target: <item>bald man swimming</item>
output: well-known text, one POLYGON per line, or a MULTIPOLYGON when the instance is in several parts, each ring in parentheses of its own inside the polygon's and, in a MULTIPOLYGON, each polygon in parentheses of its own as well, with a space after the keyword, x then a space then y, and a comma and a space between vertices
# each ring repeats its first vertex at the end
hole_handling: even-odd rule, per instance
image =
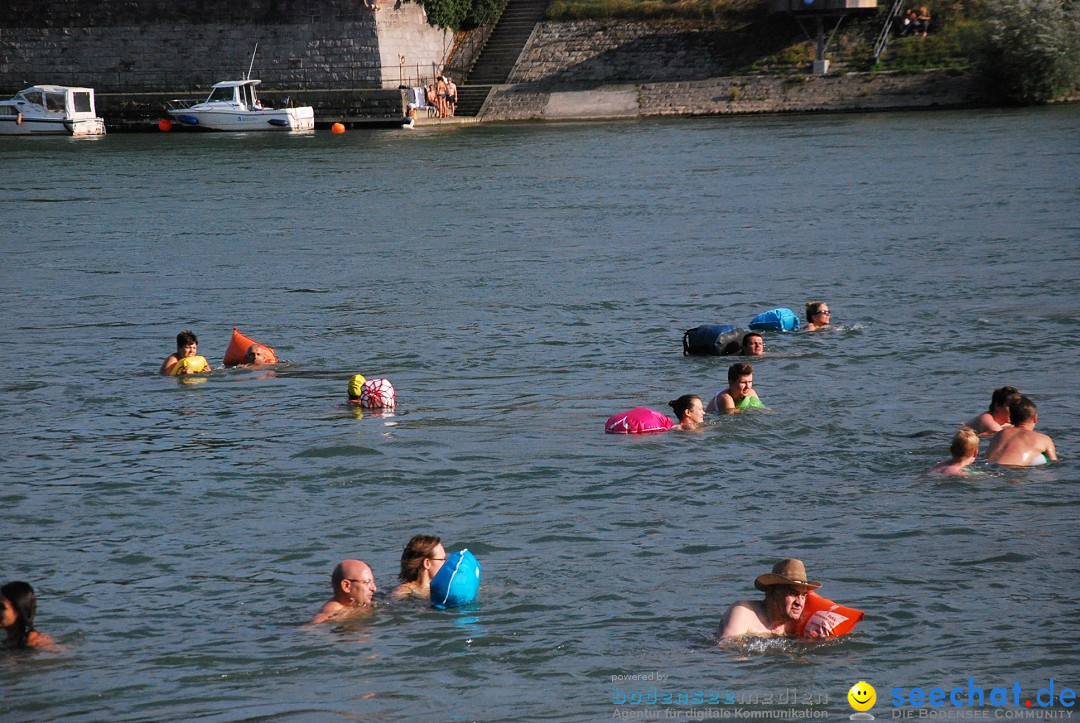
POLYGON ((312 619, 311 623, 320 623, 347 616, 362 609, 373 607, 372 598, 377 588, 370 567, 362 561, 350 559, 340 562, 333 570, 331 580, 334 593, 332 599, 325 603, 317 615, 312 619))

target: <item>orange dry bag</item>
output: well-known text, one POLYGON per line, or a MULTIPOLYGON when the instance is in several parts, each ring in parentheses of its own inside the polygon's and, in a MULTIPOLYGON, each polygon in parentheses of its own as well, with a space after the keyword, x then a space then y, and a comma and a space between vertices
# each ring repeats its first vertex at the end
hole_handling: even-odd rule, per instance
POLYGON ((243 335, 238 329, 234 328, 231 339, 224 356, 224 362, 225 366, 233 366, 247 363, 247 351, 253 345, 261 347, 268 353, 269 359, 262 359, 263 363, 277 363, 277 358, 273 349, 263 344, 261 344, 243 335))
POLYGON ((796 626, 796 637, 838 637, 849 633, 864 616, 862 611, 840 605, 812 591, 808 591, 804 610, 796 626))

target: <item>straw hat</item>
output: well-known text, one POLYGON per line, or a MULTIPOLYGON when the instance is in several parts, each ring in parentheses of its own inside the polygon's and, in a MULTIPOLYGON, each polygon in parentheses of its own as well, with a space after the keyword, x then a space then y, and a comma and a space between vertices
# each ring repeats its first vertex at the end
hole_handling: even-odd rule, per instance
POLYGON ((759 575, 755 580, 755 586, 758 590, 767 591, 768 587, 776 585, 788 585, 805 587, 809 589, 816 589, 822 586, 822 583, 808 580, 804 565, 801 560, 788 558, 780 561, 773 566, 772 572, 759 575))

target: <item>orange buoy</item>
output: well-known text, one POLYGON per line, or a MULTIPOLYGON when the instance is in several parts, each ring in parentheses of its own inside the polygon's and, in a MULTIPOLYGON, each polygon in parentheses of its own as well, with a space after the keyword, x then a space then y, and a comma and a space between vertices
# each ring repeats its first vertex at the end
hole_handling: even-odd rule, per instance
POLYGON ((345 125, 339 122, 335 122, 331 128, 332 132, 336 134, 340 134, 345 133, 345 125))
POLYGON ((158 123, 158 127, 160 131, 164 132, 168 132, 172 129, 172 124, 170 120, 166 119, 160 119, 158 123))

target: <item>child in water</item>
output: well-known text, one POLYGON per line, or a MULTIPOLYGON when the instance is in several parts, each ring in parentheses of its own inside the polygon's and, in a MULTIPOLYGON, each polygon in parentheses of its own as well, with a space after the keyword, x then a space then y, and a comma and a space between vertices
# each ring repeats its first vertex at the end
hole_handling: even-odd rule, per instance
POLYGON ((955 433, 950 446, 952 457, 949 461, 940 463, 929 470, 931 472, 952 475, 966 475, 970 473, 966 468, 974 462, 977 456, 979 447, 979 437, 972 428, 964 426, 955 433))

